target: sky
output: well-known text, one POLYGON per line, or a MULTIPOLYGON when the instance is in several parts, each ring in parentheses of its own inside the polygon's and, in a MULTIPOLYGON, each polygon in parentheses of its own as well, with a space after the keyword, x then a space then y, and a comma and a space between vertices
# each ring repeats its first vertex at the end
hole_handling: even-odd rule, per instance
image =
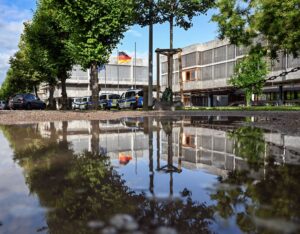
MULTIPOLYGON (((0 84, 4 81, 9 65, 9 59, 18 49, 18 44, 20 36, 23 30, 23 23, 31 19, 36 6, 36 0, 0 0, 0 84)), ((213 11, 209 11, 207 15, 195 17, 193 20, 193 27, 186 31, 179 28, 174 28, 174 48, 184 47, 192 44, 210 41, 217 38, 217 25, 210 21, 213 11)), ((138 26, 133 26, 125 33, 124 37, 112 55, 116 55, 117 50, 125 52, 132 56, 134 55, 134 47, 135 41, 137 46, 137 57, 147 58, 148 54, 148 27, 142 28, 138 26)), ((169 24, 154 25, 154 50, 157 48, 169 48, 169 24)), ((154 60, 154 70, 156 65, 154 60)))

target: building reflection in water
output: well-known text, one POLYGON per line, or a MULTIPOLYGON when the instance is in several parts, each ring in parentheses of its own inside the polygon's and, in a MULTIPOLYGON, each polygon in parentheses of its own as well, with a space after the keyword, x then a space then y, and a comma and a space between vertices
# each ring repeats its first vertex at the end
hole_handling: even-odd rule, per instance
MULTIPOLYGON (((249 158, 244 158, 248 155, 254 156, 258 158, 264 158, 266 154, 274 156, 277 163, 299 163, 300 137, 284 135, 274 132, 264 132, 261 130, 249 127, 238 128, 231 123, 243 120, 234 118, 222 117, 190 117, 174 121, 170 121, 166 119, 148 118, 130 118, 121 120, 107 121, 93 121, 89 122, 83 121, 49 123, 39 124, 39 128, 44 136, 53 136, 55 131, 59 133, 61 140, 70 142, 73 152, 78 153, 88 151, 96 155, 105 154, 113 160, 119 160, 122 155, 123 159, 127 157, 128 162, 137 164, 137 160, 145 155, 149 155, 149 169, 150 175, 155 175, 154 164, 154 153, 156 153, 156 172, 169 173, 171 178, 173 173, 181 173, 182 167, 188 169, 204 169, 213 174, 226 177, 228 171, 249 169, 249 158)), ((256 161, 259 159, 252 159, 256 161)))
MULTIPOLYGON (((195 200, 200 203, 209 202, 209 208, 201 205, 203 213, 208 212, 207 217, 211 218, 211 209, 215 211, 215 217, 220 217, 224 219, 236 218, 236 224, 240 228, 232 230, 249 232, 258 230, 254 221, 263 222, 255 216, 262 218, 283 218, 289 221, 293 218, 299 220, 300 214, 299 189, 293 185, 299 185, 300 145, 300 137, 285 135, 275 132, 270 132, 251 127, 237 125, 244 119, 224 117, 208 117, 162 118, 152 117, 148 118, 130 118, 112 121, 84 121, 41 123, 23 127, 12 126, 3 128, 14 150, 16 160, 24 169, 29 184, 32 190, 43 196, 44 202, 53 205, 52 198, 61 190, 60 185, 66 185, 65 190, 71 190, 62 195, 68 195, 64 201, 68 203, 71 199, 75 204, 83 192, 78 184, 72 184, 75 175, 78 181, 84 179, 90 189, 88 195, 95 200, 97 205, 99 195, 94 187, 93 180, 80 171, 91 169, 94 174, 101 177, 102 171, 98 171, 98 166, 104 167, 103 161, 98 159, 108 157, 117 171, 126 179, 125 184, 134 191, 130 179, 134 177, 140 179, 139 183, 147 182, 147 196, 154 198, 143 202, 147 203, 141 219, 146 219, 148 214, 154 221, 155 213, 166 211, 161 209, 160 202, 162 187, 167 187, 168 193, 164 198, 179 197, 177 180, 182 177, 186 179, 180 191, 180 196, 188 196, 187 203, 195 200), (214 183, 218 182, 216 188, 211 181, 210 191, 204 191, 210 196, 210 201, 203 199, 204 195, 197 193, 199 188, 195 181, 189 181, 187 174, 197 181, 206 175, 200 171, 216 176, 214 183), (53 186, 54 190, 48 191, 47 179, 53 186), (74 185, 79 190, 72 195, 74 185), (134 176, 129 170, 134 167, 134 176), (276 208, 277 204, 281 207, 280 212, 276 208), (199 174, 192 174, 194 170, 199 174), (276 187, 276 192, 271 192, 276 187)), ((122 209, 124 200, 131 199, 135 203, 139 197, 131 197, 122 181, 117 180, 118 191, 124 193, 125 199, 121 199, 116 208, 122 209)), ((180 204, 188 217, 190 207, 180 204)), ((213 230, 219 232, 219 220, 214 220, 216 226, 213 230)), ((167 214, 161 213, 162 217, 167 214)))

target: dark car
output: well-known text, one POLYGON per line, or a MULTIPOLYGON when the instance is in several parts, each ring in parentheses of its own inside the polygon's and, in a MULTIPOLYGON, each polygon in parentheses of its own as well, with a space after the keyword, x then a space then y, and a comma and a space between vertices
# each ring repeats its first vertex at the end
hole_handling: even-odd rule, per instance
POLYGON ((12 101, 12 109, 25 109, 29 110, 34 109, 44 109, 46 108, 46 104, 34 95, 32 94, 19 94, 15 96, 14 97, 12 101))

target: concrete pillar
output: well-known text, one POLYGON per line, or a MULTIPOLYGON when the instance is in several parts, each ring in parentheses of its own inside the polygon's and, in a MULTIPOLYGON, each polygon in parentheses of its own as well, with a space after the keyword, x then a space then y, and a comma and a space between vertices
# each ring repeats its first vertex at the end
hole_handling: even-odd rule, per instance
POLYGON ((213 107, 214 106, 213 99, 214 101, 213 97, 213 94, 208 94, 208 105, 209 107, 213 107))
POLYGON ((279 98, 278 102, 279 100, 279 105, 282 105, 284 102, 283 89, 283 85, 279 85, 279 98))
POLYGON ((160 96, 160 55, 157 51, 157 95, 156 97, 159 102, 160 96))

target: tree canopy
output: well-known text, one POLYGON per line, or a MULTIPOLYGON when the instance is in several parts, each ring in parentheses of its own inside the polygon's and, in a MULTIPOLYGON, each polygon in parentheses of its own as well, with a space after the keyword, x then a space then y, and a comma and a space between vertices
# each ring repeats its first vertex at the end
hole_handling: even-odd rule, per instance
POLYGON ((133 7, 134 5, 132 0, 108 0, 104 1, 92 0, 47 0, 51 6, 55 8, 60 25, 65 31, 69 33, 69 37, 67 41, 67 47, 75 61, 85 69, 91 68, 91 73, 90 85, 92 92, 92 105, 93 109, 97 109, 99 100, 98 71, 98 66, 107 63, 110 55, 121 39, 128 28, 133 22, 133 7))
POLYGON ((252 53, 245 57, 238 62, 235 68, 234 75, 229 79, 228 83, 239 89, 243 89, 245 91, 246 101, 246 105, 249 106, 251 101, 251 97, 253 93, 257 94, 261 94, 265 82, 265 78, 267 75, 268 71, 267 67, 267 63, 264 58, 262 53, 252 53))
POLYGON ((221 39, 225 38, 229 38, 231 43, 238 45, 241 44, 254 47, 258 44, 263 46, 264 52, 273 58, 276 58, 277 52, 282 51, 293 54, 295 57, 299 55, 300 47, 300 29, 299 25, 300 13, 300 4, 299 0, 288 0, 284 1, 278 0, 258 0, 254 1, 228 0, 218 0, 216 4, 219 11, 219 13, 213 16, 212 20, 218 23, 219 27, 219 35, 221 39))
POLYGON ((22 35, 19 45, 19 49, 10 59, 9 64, 10 62, 10 67, 7 73, 6 78, 1 87, 0 94, 1 98, 6 99, 13 95, 15 95, 17 92, 22 93, 36 91, 38 85, 44 77, 40 72, 34 69, 29 61, 28 56, 28 46, 24 40, 24 35, 22 35))

